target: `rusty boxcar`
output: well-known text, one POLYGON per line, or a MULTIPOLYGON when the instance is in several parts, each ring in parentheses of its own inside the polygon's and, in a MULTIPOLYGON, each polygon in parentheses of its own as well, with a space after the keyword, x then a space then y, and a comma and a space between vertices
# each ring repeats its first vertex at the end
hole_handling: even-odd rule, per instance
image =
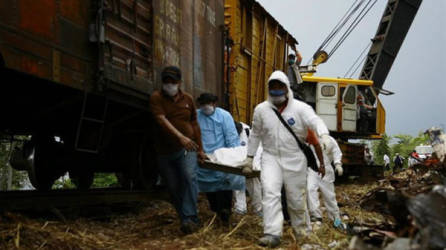
POLYGON ((195 95, 205 91, 223 95, 223 38, 224 4, 223 0, 15 0, 2 0, 0 4, 0 66, 1 72, 0 97, 0 137, 23 134, 33 136, 22 149, 14 153, 15 167, 27 171, 34 186, 41 189, 49 189, 54 180, 68 170, 78 186, 85 189, 91 184, 94 172, 119 172, 124 185, 139 184, 146 187, 156 177, 150 133, 153 123, 149 112, 148 99, 151 92, 157 86, 160 69, 167 65, 179 65, 184 74, 183 87, 186 91, 195 95))

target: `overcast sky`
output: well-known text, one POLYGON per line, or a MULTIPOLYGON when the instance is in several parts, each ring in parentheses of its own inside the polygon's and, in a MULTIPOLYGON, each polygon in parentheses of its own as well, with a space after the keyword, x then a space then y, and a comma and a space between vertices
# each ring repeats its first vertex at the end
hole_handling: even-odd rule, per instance
MULTIPOLYGON (((379 96, 386 109, 386 129, 388 134, 392 135, 404 133, 414 135, 433 126, 446 126, 446 56, 446 0, 424 0, 394 63, 383 88, 395 92, 392 96, 379 96)), ((303 62, 306 63, 334 26, 355 0, 260 0, 259 1, 299 42, 298 48, 303 56, 303 62)), ((328 62, 319 66, 317 75, 335 77, 342 77, 350 67, 375 34, 386 4, 388 0, 380 0, 328 62)), ((353 76, 358 77, 359 73, 353 76)))

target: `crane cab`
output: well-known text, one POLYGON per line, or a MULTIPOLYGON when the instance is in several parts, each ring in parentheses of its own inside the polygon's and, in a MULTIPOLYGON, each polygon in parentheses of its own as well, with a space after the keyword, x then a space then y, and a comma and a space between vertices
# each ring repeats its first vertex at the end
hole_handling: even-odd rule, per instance
POLYGON ((302 86, 303 100, 313 107, 318 115, 323 119, 331 133, 339 138, 378 139, 385 133, 385 111, 377 95, 373 88, 373 81, 341 78, 330 78, 310 76, 303 76, 304 82, 302 86))

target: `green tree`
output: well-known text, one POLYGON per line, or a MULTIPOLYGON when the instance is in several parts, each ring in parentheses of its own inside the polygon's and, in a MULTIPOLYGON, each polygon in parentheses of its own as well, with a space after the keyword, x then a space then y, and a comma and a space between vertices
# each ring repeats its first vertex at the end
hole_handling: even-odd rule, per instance
POLYGON ((378 141, 374 141, 372 144, 372 151, 374 155, 374 160, 375 164, 380 165, 384 165, 383 157, 385 153, 386 154, 390 157, 391 150, 389 144, 391 137, 390 137, 385 134, 384 134, 382 139, 378 141))
POLYGON ((100 188, 115 187, 119 185, 118 182, 118 180, 115 174, 113 173, 97 173, 96 172, 94 181, 91 187, 100 188))
POLYGON ((23 171, 17 171, 11 168, 9 164, 9 160, 11 153, 12 148, 18 143, 14 142, 13 143, 9 142, 0 141, 0 190, 6 190, 10 189, 13 190, 21 189, 27 179, 27 173, 23 171))

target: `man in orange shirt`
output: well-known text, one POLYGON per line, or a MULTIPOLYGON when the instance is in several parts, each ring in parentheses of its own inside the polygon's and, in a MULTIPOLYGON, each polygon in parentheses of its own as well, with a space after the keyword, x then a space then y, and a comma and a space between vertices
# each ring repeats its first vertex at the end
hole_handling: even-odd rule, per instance
POLYGON ((157 144, 158 162, 160 173, 166 181, 174 206, 181 220, 181 230, 185 233, 191 233, 198 229, 199 222, 197 214, 197 198, 198 194, 197 171, 197 153, 200 160, 206 158, 202 146, 200 129, 197 120, 196 108, 192 97, 180 89, 181 81, 181 72, 179 68, 170 66, 163 69, 161 76, 162 80, 162 90, 157 90, 151 95, 150 102, 150 108, 160 128, 157 134, 157 144))

